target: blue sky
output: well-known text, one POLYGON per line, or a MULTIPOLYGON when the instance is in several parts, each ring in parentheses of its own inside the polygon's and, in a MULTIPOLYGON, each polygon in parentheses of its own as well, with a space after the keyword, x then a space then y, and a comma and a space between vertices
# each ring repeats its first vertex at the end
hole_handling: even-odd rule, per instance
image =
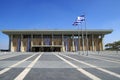
MULTIPOLYGON (((117 41, 120 40, 120 35, 119 37, 120 31, 120 0, 0 0, 0 30, 17 29, 73 29, 73 30, 78 28, 73 26, 72 25, 72 24, 77 16, 81 15, 84 12, 86 16, 87 29, 112 29, 114 30, 112 34, 106 35, 104 38, 104 42, 105 44, 111 42, 117 41)), ((7 49, 8 47, 9 40, 7 36, 1 33, 0 34, 0 49, 7 49)))

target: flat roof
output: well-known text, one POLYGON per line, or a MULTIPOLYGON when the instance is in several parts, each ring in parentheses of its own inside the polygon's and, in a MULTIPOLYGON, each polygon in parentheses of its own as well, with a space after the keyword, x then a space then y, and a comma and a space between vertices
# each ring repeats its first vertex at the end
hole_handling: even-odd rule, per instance
POLYGON ((110 29, 102 29, 92 30, 94 29, 88 30, 89 29, 85 30, 4 30, 1 32, 8 35, 13 34, 78 34, 78 31, 80 33, 84 32, 82 33, 86 33, 87 31, 87 34, 108 34, 112 32, 114 30, 110 29))

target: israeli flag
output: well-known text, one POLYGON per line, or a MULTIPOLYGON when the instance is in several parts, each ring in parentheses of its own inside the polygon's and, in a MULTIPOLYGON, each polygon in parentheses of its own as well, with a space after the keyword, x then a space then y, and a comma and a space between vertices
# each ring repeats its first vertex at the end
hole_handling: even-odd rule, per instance
POLYGON ((83 21, 85 21, 85 16, 83 15, 79 16, 78 16, 76 20, 76 22, 81 23, 83 21))
POLYGON ((78 25, 78 22, 75 22, 71 25, 76 26, 78 25))

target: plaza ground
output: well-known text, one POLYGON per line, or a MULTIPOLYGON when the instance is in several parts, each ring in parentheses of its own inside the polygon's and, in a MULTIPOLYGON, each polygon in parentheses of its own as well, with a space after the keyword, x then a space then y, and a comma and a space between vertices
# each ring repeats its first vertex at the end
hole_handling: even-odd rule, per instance
POLYGON ((120 52, 116 51, 102 51, 96 52, 94 51, 88 52, 88 56, 87 57, 87 52, 82 52, 83 51, 79 52, 28 52, 24 53, 18 52, 11 53, 13 52, 0 52, 0 80, 92 80, 120 80, 120 52))

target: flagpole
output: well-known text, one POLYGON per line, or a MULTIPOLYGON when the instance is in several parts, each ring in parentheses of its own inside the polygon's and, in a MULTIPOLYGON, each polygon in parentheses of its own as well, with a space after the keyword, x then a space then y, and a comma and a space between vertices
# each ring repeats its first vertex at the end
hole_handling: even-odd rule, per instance
POLYGON ((88 41, 87 32, 86 21, 86 15, 85 18, 85 26, 86 38, 86 54, 88 57, 88 41))
POLYGON ((83 31, 82 27, 83 29, 82 24, 81 22, 81 26, 82 38, 82 44, 83 56, 84 54, 84 35, 83 31))
POLYGON ((80 31, 79 27, 79 23, 78 26, 78 54, 80 54, 79 50, 80 52, 80 40, 79 42, 80 38, 80 34, 79 29, 80 31))
MULTIPOLYGON (((84 34, 82 29, 83 23, 82 25, 82 21, 85 21, 84 15, 80 15, 82 16, 78 16, 76 20, 73 24, 73 26, 78 26, 78 43, 79 43, 79 30, 79 26, 81 23, 81 29, 82 41, 82 45, 83 55, 84 53, 84 34), (79 23, 80 23, 80 24, 79 24, 79 23)), ((81 45, 79 44, 78 45, 79 50, 81 48, 79 46, 81 45)), ((86 25, 85 26, 86 28, 86 25)), ((85 30, 86 32, 86 29, 85 30)))

